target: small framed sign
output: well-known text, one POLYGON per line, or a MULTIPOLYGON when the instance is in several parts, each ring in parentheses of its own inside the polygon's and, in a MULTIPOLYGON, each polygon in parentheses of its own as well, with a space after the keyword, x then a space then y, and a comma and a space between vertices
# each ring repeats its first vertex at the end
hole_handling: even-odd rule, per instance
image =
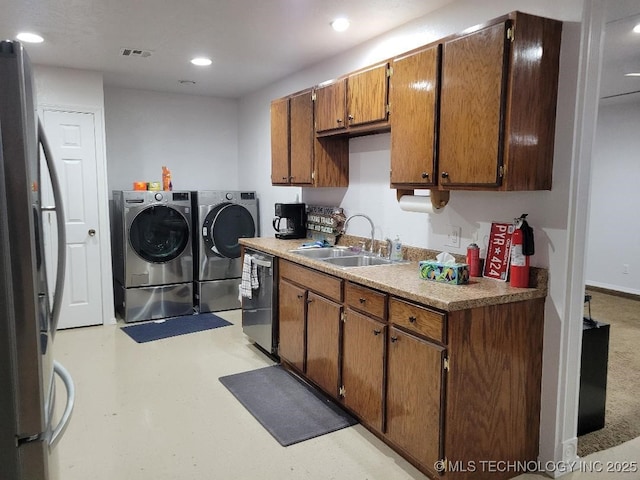
POLYGON ((514 229, 514 225, 510 223, 492 223, 490 232, 489 241, 484 266, 483 277, 506 282, 508 275, 508 269, 510 261, 510 255, 512 236, 514 229))

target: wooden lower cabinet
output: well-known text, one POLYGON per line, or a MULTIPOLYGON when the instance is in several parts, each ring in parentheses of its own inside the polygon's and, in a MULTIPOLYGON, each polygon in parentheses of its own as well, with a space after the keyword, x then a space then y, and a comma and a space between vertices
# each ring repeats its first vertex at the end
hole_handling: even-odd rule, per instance
POLYGON ((307 294, 306 290, 282 279, 279 284, 279 342, 278 353, 281 358, 285 360, 303 373, 305 369, 305 307, 307 294))
POLYGON ((279 281, 280 355, 284 363, 291 366, 354 413, 366 426, 429 477, 446 480, 475 479, 503 480, 523 472, 481 470, 489 462, 517 462, 521 465, 536 460, 538 453, 543 328, 545 298, 445 312, 299 265, 281 260, 279 281), (436 463, 445 460, 448 471, 437 472, 436 463))
POLYGON ((307 342, 306 375, 310 379, 333 397, 337 397, 338 393, 339 355, 339 334, 342 309, 342 305, 338 304, 312 292, 308 292, 307 304, 307 342))
POLYGON ((434 464, 443 457, 443 412, 442 405, 444 393, 444 366, 445 348, 410 334, 391 326, 389 330, 389 346, 387 372, 387 405, 386 436, 391 442, 399 447, 415 461, 435 475, 434 464))
POLYGON ((342 384, 341 395, 344 405, 354 412, 371 427, 382 433, 383 426, 384 370, 387 325, 348 308, 345 313, 345 321, 343 325, 342 360, 342 384))

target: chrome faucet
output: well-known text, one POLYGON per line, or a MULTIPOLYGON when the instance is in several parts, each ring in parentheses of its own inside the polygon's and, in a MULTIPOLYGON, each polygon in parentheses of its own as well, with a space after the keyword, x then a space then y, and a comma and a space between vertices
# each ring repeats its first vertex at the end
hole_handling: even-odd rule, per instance
POLYGON ((351 219, 355 217, 362 217, 369 221, 371 228, 370 243, 368 252, 373 253, 374 249, 374 225, 372 219, 366 215, 361 213, 357 213, 348 217, 345 222, 343 228, 342 233, 346 233, 347 226, 351 219))

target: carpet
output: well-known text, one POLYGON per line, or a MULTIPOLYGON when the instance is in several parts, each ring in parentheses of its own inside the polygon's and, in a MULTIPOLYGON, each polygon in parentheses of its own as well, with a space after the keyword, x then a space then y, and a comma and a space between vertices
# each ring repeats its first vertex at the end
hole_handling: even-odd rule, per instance
POLYGON ((188 334, 231 325, 233 324, 212 313, 204 313, 202 314, 181 316, 158 320, 129 326, 121 327, 122 331, 127 334, 138 343, 144 343, 175 336, 188 334))
MULTIPOLYGON (((604 428, 578 437, 578 455, 583 457, 591 453, 613 447, 640 436, 640 364, 640 355, 637 350, 640 343, 640 302, 634 299, 608 294, 587 288, 587 293, 592 294, 591 309, 593 319, 610 324, 609 356, 607 378, 607 391, 604 428)), ((589 316, 586 307, 585 315, 589 316)))
POLYGON ((278 365, 222 377, 218 379, 256 419, 282 446, 287 446, 329 433, 358 423, 357 420, 319 392, 278 365))

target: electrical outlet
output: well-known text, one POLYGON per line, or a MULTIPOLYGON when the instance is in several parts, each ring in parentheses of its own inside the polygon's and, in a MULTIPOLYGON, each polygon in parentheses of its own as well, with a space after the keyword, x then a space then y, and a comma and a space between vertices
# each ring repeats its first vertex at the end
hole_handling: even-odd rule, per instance
POLYGON ((449 231, 445 245, 451 247, 460 248, 461 227, 457 226, 449 226, 449 231))
POLYGON ((622 273, 625 274, 629 274, 629 264, 623 264, 622 273))

